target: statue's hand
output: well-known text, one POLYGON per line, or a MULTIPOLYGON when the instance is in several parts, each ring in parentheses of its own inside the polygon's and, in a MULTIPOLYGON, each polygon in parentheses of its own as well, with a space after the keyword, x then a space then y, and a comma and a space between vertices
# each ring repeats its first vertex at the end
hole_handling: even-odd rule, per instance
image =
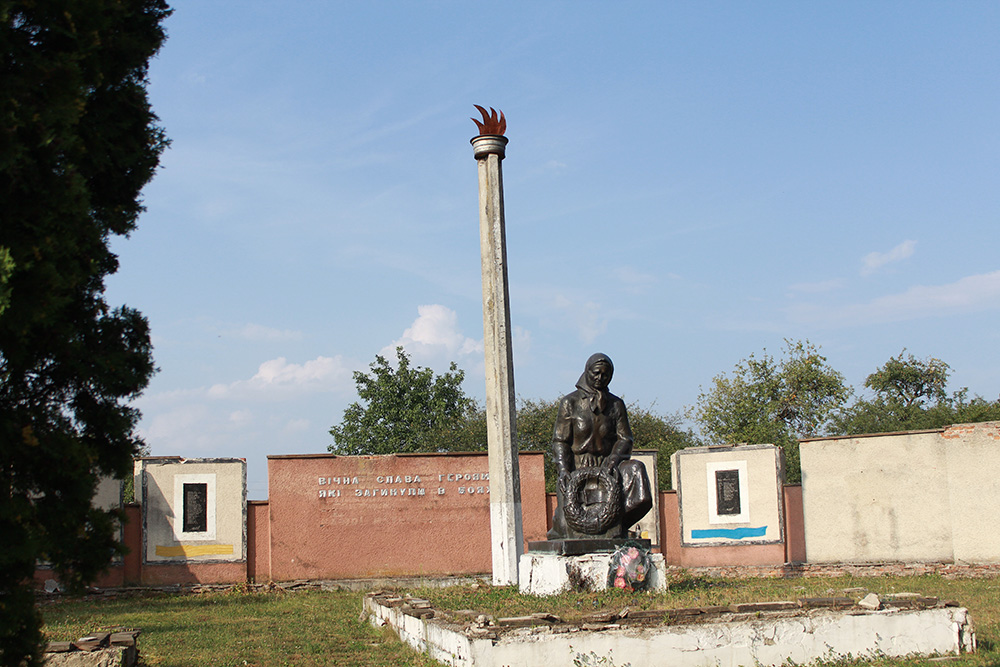
POLYGON ((569 470, 561 469, 558 474, 557 485, 561 492, 565 493, 568 485, 570 474, 569 470))
POLYGON ((579 467, 596 467, 600 464, 600 460, 596 455, 588 453, 580 455, 579 462, 579 467))
POLYGON ((621 459, 615 456, 608 456, 602 463, 603 467, 610 469, 616 469, 618 465, 621 461, 621 459))

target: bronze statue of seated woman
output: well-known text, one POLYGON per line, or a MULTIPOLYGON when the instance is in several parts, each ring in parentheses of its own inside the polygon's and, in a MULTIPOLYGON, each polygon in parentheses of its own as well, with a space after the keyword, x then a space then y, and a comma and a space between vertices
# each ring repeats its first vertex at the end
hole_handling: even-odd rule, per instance
POLYGON ((557 491, 557 505, 548 539, 626 538, 628 529, 645 516, 652 506, 652 497, 647 474, 643 463, 631 459, 633 439, 624 402, 607 390, 614 371, 610 358, 603 354, 595 354, 590 357, 574 391, 561 399, 553 437, 552 451, 558 476, 557 491))

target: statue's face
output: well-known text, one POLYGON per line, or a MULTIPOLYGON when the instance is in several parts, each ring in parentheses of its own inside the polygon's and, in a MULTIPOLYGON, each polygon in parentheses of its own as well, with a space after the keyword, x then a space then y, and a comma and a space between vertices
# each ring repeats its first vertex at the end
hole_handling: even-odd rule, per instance
POLYGON ((588 379, 591 386, 597 389, 606 389, 610 382, 612 377, 612 370, 608 365, 602 362, 598 362, 588 369, 588 379))

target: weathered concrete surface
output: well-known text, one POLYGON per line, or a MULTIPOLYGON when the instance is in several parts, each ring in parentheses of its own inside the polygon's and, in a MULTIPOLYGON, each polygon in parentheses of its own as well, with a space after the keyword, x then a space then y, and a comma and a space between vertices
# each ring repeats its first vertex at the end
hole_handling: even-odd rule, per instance
POLYGON ((381 604, 373 595, 363 601, 371 622, 378 627, 390 625, 407 644, 448 665, 467 667, 570 666, 586 657, 608 658, 615 664, 668 664, 674 667, 780 665, 790 660, 800 664, 845 656, 882 655, 896 657, 911 655, 952 655, 975 650, 975 635, 966 608, 944 607, 916 610, 866 611, 855 607, 845 613, 816 608, 807 611, 725 615, 712 622, 650 627, 609 624, 599 631, 540 623, 535 627, 524 627, 502 634, 496 628, 455 625, 435 618, 416 618, 415 610, 381 604))
MULTIPOLYGON (((519 591, 523 594, 541 596, 554 595, 572 590, 579 591, 599 591, 607 588, 607 577, 613 553, 598 553, 575 556, 566 556, 557 554, 528 552, 522 555, 519 570, 519 591)), ((663 554, 657 553, 650 554, 652 567, 649 573, 649 591, 666 591, 666 568, 663 554)))
POLYGON ((133 646, 129 647, 119 646, 111 646, 106 648, 90 651, 78 651, 58 653, 46 653, 43 659, 43 666, 48 667, 131 667, 137 663, 137 649, 133 646))
POLYGON ((1000 421, 953 425, 942 429, 886 434, 861 435, 804 440, 800 441, 803 505, 807 561, 813 563, 914 562, 1000 563, 1000 531, 982 529, 995 523, 996 508, 1000 500, 1000 478, 994 473, 1000 463, 1000 421))
POLYGON ((486 408, 490 482, 490 507, 493 584, 509 586, 518 580, 518 560, 523 550, 522 508, 516 440, 515 398, 506 253, 502 173, 501 162, 505 154, 506 137, 498 136, 480 136, 473 139, 474 153, 478 164, 486 390, 486 408))

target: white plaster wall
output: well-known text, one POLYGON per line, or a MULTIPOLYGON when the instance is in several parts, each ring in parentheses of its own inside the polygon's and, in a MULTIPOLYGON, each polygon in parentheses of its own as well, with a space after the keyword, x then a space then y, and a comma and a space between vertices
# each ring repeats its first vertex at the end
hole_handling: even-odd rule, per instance
POLYGON ((149 563, 197 561, 208 562, 245 560, 246 554, 246 462, 241 459, 144 459, 139 462, 141 467, 140 484, 144 527, 143 534, 144 561, 149 563), (214 532, 207 538, 177 539, 182 528, 174 526, 182 521, 182 507, 176 506, 176 476, 214 476, 214 502, 208 512, 214 512, 214 532))
POLYGON ((949 561, 953 558, 952 541, 952 510, 948 492, 948 468, 944 442, 938 431, 930 432, 806 441, 800 443, 806 554, 807 562, 949 561))
POLYGON ((720 545, 733 545, 743 543, 774 543, 783 540, 783 519, 781 501, 781 449, 773 445, 744 445, 728 447, 699 447, 680 450, 672 456, 672 476, 678 493, 683 544, 687 546, 703 544, 720 545), (708 467, 715 464, 745 462, 747 474, 746 497, 741 497, 742 508, 747 512, 745 522, 712 523, 710 516, 709 492, 715 493, 714 487, 709 488, 708 467), (764 527, 768 527, 765 534, 759 537, 742 539, 712 538, 692 538, 692 530, 764 527))
POLYGON ((1000 562, 1000 532, 997 528, 1000 521, 1000 421, 952 426, 941 434, 946 454, 954 559, 960 562, 981 563, 1000 562))

